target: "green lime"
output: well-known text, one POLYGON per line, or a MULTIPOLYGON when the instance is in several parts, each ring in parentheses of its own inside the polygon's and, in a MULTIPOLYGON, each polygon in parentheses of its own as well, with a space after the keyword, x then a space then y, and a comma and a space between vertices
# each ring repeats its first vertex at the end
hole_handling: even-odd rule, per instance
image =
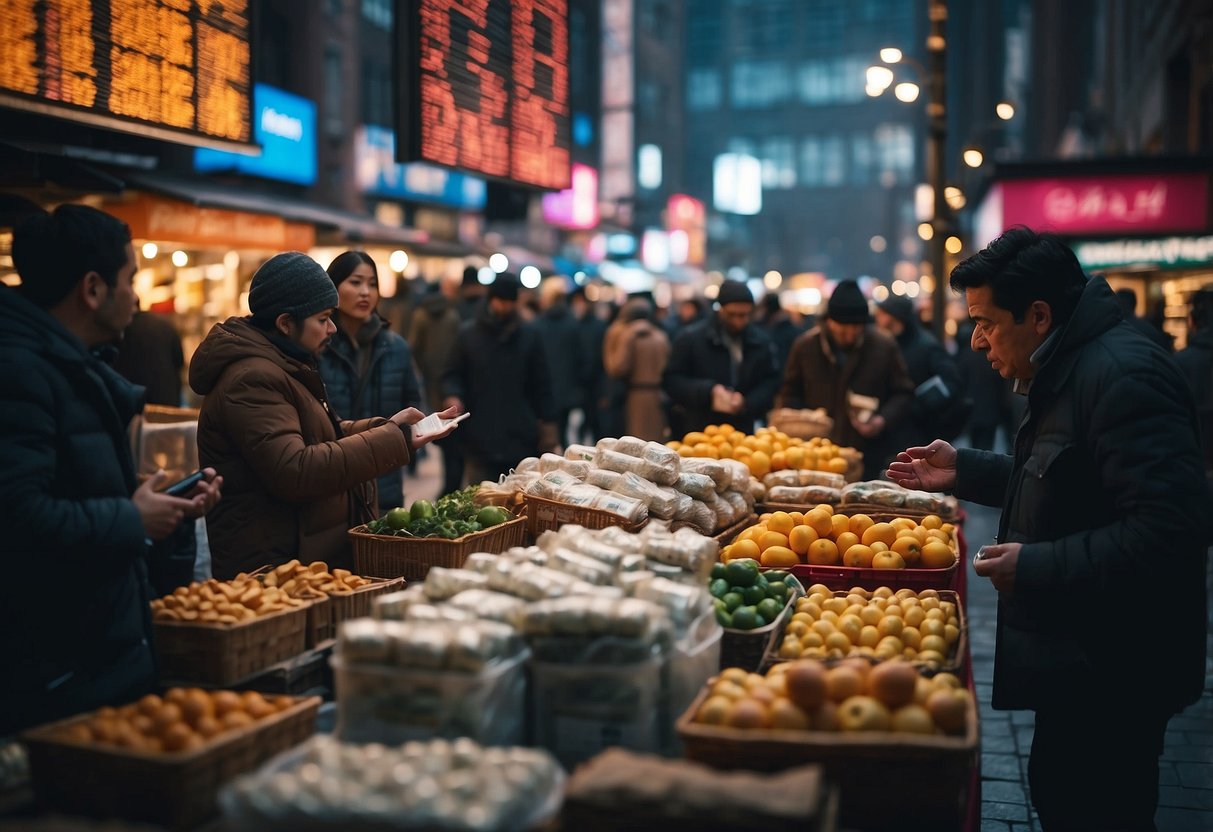
POLYGON ((411 515, 408 509, 402 507, 389 510, 383 518, 384 523, 392 529, 397 530, 403 530, 408 528, 411 520, 411 515))
POLYGON ((752 559, 732 559, 726 566, 726 578, 733 587, 748 587, 753 585, 757 580, 760 573, 758 562, 752 559))
POLYGON ((729 612, 718 609, 716 611, 716 619, 721 626, 727 628, 733 628, 734 626, 733 619, 729 612))
POLYGON ((717 611, 725 612, 729 612, 727 605, 722 598, 713 598, 713 602, 714 606, 717 611))
POLYGON ((764 590, 768 586, 770 582, 768 578, 764 573, 760 572, 754 582, 754 586, 762 587, 764 590))
POLYGON ((784 606, 778 601, 772 598, 765 598, 757 604, 757 610, 758 614, 768 621, 774 621, 782 613, 784 606))
POLYGON ((712 596, 716 598, 722 598, 730 589, 728 582, 723 578, 718 578, 711 581, 709 585, 709 591, 712 596))
POLYGON ((762 625, 758 624, 759 618, 756 608, 752 606, 741 606, 732 612, 733 629, 750 630, 762 625))
POLYGON ((788 575, 787 571, 779 570, 769 570, 763 573, 769 582, 773 584, 777 583, 781 583, 785 581, 788 575))
POLYGON ((770 583, 766 590, 768 597, 777 600, 781 605, 785 602, 790 589, 787 584, 780 581, 770 583))
POLYGON ((714 579, 727 577, 726 572, 726 566, 723 562, 718 562, 713 565, 710 577, 714 579))
POLYGON ((413 520, 435 516, 436 511, 433 503, 427 500, 418 500, 413 503, 409 511, 410 516, 413 520))
POLYGON ((482 528, 486 528, 506 522, 511 519, 511 515, 503 508, 499 506, 489 505, 481 508, 475 516, 476 520, 482 528))
POLYGON ((741 593, 747 605, 753 606, 767 598, 766 589, 757 585, 742 588, 741 593))
POLYGON ((732 612, 739 608, 744 602, 744 597, 740 592, 730 591, 722 597, 728 611, 732 612))

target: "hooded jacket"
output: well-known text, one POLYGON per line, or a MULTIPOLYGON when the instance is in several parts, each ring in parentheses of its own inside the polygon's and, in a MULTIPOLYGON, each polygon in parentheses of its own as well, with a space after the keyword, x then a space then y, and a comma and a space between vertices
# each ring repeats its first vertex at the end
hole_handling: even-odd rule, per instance
POLYGON ((1073 314, 1039 364, 1029 388, 1027 411, 1016 435, 1013 457, 968 449, 958 451, 956 497, 1003 507, 998 541, 1021 543, 1013 593, 999 595, 993 691, 994 708, 1074 708, 1096 699, 1115 698, 1145 712, 1170 714, 1199 698, 1204 683, 1206 546, 1213 535, 1211 501, 1197 442, 1197 420, 1190 390, 1168 354, 1124 322, 1116 299, 1104 278, 1088 282, 1073 314), (1127 599, 1141 598, 1146 586, 1165 587, 1164 631, 1130 621, 1113 624, 1108 612, 1127 599), (1148 673, 1135 663, 1140 656, 1150 656, 1148 673))
POLYGON ((148 551, 142 519, 131 497, 137 482, 126 428, 141 408, 142 388, 132 385, 90 353, 84 344, 49 314, 11 289, 0 288, 0 503, 0 526, 4 531, 1 560, 10 570, 0 587, 0 651, 8 668, 0 692, 0 735, 39 722, 139 697, 155 684, 146 560, 148 551), (45 583, 46 592, 31 591, 32 581, 45 583))
MULTIPOLYGON (((324 381, 330 408, 340 419, 364 419, 378 416, 387 418, 407 407, 422 408, 421 393, 408 344, 375 313, 357 332, 357 348, 343 332, 337 332, 317 360, 317 367, 324 381)), ((378 505, 385 507, 401 506, 404 498, 400 470, 395 470, 378 477, 378 505)))
POLYGON ((349 566, 348 529, 376 515, 373 478, 407 464, 411 453, 403 430, 387 419, 378 417, 357 421, 339 421, 331 412, 320 375, 307 357, 289 355, 247 318, 231 318, 213 327, 191 360, 189 382, 196 393, 205 396, 198 425, 199 463, 214 467, 225 479, 222 499, 206 518, 214 575, 221 579, 268 564, 280 564, 296 557, 303 561, 324 560, 330 565, 349 566))

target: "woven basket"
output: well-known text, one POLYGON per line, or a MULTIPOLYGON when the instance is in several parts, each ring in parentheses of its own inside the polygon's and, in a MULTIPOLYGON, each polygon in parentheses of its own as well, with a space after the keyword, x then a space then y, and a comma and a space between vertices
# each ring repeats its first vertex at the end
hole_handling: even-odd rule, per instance
POLYGON ((616 526, 632 533, 638 532, 648 521, 630 522, 616 514, 601 510, 576 506, 528 494, 526 504, 527 529, 532 539, 536 539, 545 531, 554 531, 565 525, 579 525, 592 530, 616 526))
POLYGON ((180 829, 195 827, 216 813, 216 796, 221 786, 242 773, 249 772, 268 759, 313 735, 320 697, 308 697, 239 731, 221 735, 197 750, 184 752, 152 753, 104 745, 72 743, 63 738, 69 725, 91 718, 89 713, 35 728, 21 736, 29 752, 32 786, 40 804, 67 812, 156 823, 180 829))
POLYGON ((768 413, 768 424, 773 428, 794 437, 807 440, 816 437, 829 436, 834 426, 834 420, 827 415, 823 414, 818 415, 812 410, 806 409, 778 408, 768 413))
POLYGON ((307 619, 305 644, 307 648, 314 648, 329 640, 334 639, 336 635, 336 623, 334 615, 334 606, 329 598, 318 598, 312 600, 307 608, 307 619))
POLYGON ((454 539, 404 537, 371 534, 364 525, 349 530, 353 552, 355 573, 422 581, 433 566, 456 568, 462 566, 468 555, 478 551, 496 554, 523 543, 526 530, 526 518, 518 517, 504 523, 454 539))
POLYGON ((374 600, 378 596, 404 589, 406 581, 402 578, 383 579, 379 578, 367 578, 373 582, 363 586, 350 593, 331 595, 329 601, 333 605, 335 626, 351 619, 371 616, 374 600))
POLYGON ((970 708, 964 736, 919 735, 904 733, 798 731, 794 730, 746 730, 698 724, 692 720, 710 691, 706 687, 677 722, 677 731, 684 744, 684 757, 722 769, 745 769, 779 771, 810 763, 822 764, 826 778, 839 784, 841 800, 841 824, 849 829, 905 831, 908 820, 914 829, 960 830, 970 775, 976 765, 978 750, 978 725, 975 705, 970 708))
POLYGON ((778 642, 788 621, 793 613, 796 600, 805 594, 803 585, 799 584, 794 585, 783 610, 778 618, 762 627, 751 630, 742 630, 725 628, 721 642, 720 661, 720 668, 740 667, 750 671, 757 671, 762 665, 765 657, 778 649, 778 642))
POLYGON ((231 685, 256 674, 272 665, 302 653, 306 647, 309 604, 233 625, 169 621, 155 621, 155 639, 161 678, 217 686, 231 685))

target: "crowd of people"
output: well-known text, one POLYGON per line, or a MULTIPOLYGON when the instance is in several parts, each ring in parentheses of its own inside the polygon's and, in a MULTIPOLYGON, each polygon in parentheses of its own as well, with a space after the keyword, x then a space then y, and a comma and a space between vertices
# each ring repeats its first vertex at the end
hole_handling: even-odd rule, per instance
POLYGON ((760 306, 743 282, 724 282, 711 308, 688 300, 663 321, 649 297, 632 297, 608 322, 580 291, 554 280, 543 286, 535 307, 509 273, 482 287, 471 270, 459 286, 446 282, 412 308, 405 339, 380 313, 376 266, 364 252, 345 252, 325 268, 299 251, 277 254, 256 270, 248 292, 250 313, 213 326, 189 363, 189 385, 203 400, 197 428, 202 480, 177 497, 162 492, 164 472, 138 481, 127 428, 147 393, 114 370, 106 356, 135 317, 135 255, 126 225, 91 207, 65 205, 18 225, 11 250, 22 285, 0 292, 0 517, 9 564, 54 575, 54 604, 16 578, 0 584, 0 644, 12 667, 0 713, 0 734, 102 705, 131 701, 157 684, 149 599, 171 588, 181 552, 193 544, 192 519, 205 516, 215 577, 298 558, 348 566, 348 529, 401 501, 401 470, 431 441, 443 449, 447 489, 501 474, 519 460, 581 438, 626 433, 657 440, 721 421, 751 431, 774 406, 826 409, 834 420, 833 440, 865 451, 866 474, 1003 508, 998 537, 973 567, 1000 593, 992 707, 1036 711, 1030 770, 1032 800, 1046 828, 1150 828, 1158 796, 1158 760, 1168 719, 1199 696, 1203 687, 1206 547, 1212 537, 1208 476, 1213 416, 1213 290, 1193 296, 1191 344, 1177 356, 1130 318, 1105 279, 1085 275, 1072 251, 1055 236, 1013 228, 951 272, 973 324, 954 355, 923 329, 909 300, 892 295, 872 311, 857 282, 839 282, 819 320, 804 329, 769 295, 760 306), (1161 574, 1169 581, 1168 639, 1132 626, 1109 639, 1102 608, 1116 598, 1137 597, 1142 579, 1161 574), (1013 416, 1017 399, 1022 410, 1007 453, 992 452, 993 430, 1013 416), (444 419, 471 414, 462 427, 419 433, 425 410, 440 409, 444 419), (1126 672, 1126 662, 1151 655, 1151 673, 1126 672), (951 443, 967 429, 971 448, 951 443))

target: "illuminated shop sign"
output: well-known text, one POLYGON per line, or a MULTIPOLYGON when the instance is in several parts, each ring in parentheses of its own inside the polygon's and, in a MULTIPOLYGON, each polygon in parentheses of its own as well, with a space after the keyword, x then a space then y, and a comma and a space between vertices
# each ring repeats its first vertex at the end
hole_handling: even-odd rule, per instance
POLYGON ((571 229, 587 229, 596 227, 599 221, 598 198, 598 175, 596 169, 575 162, 572 173, 572 187, 555 193, 544 194, 542 200, 542 210, 544 221, 550 224, 571 229))
POLYGON ((316 144, 316 105, 312 101, 263 84, 254 86, 254 141, 262 147, 260 156, 250 156, 203 148, 195 150, 195 169, 199 171, 230 171, 311 186, 316 180, 317 167, 316 144))
POLYGON ((401 83, 400 134, 410 139, 398 156, 403 161, 424 161, 550 190, 570 187, 570 126, 568 62, 568 0, 397 0, 400 76, 415 83, 401 83))
POLYGON ((1213 236, 1175 236, 1155 239, 1081 240, 1070 242, 1084 270, 1094 271, 1135 266, 1147 266, 1176 269, 1208 266, 1213 260, 1213 236))
POLYGON ((205 3, 135 0, 5 0, 0 12, 0 104, 100 126, 195 144, 247 144, 253 135, 250 123, 249 29, 248 0, 209 0, 205 3))
POLYGON ((474 211, 483 210, 486 200, 486 185, 484 180, 420 162, 401 164, 395 161, 395 133, 390 129, 365 124, 358 128, 355 136, 356 182, 363 193, 412 201, 433 203, 474 211))

